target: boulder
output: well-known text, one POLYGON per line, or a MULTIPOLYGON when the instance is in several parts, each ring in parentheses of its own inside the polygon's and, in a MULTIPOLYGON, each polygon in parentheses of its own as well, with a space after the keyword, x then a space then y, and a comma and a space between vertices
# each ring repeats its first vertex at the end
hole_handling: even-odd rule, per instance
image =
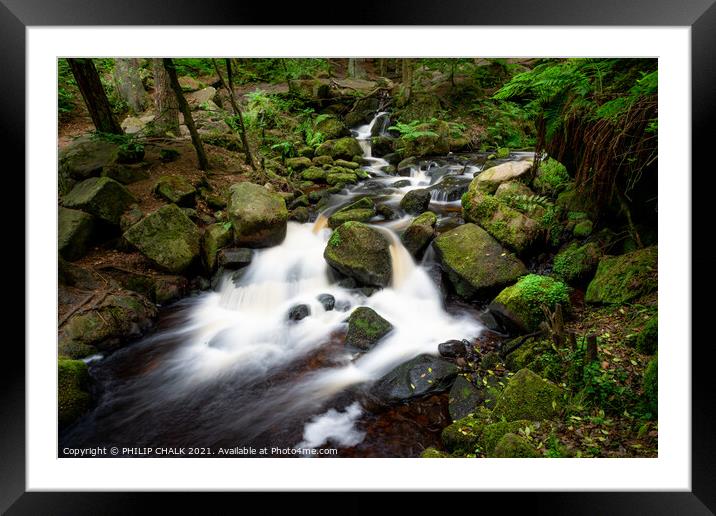
POLYGON ((476 412, 478 406, 484 399, 480 390, 475 387, 472 383, 463 376, 458 376, 450 391, 448 401, 448 408, 450 416, 454 422, 476 412))
POLYGON ((383 318, 372 309, 367 307, 358 307, 352 313, 348 321, 348 329, 345 341, 346 346, 364 351, 368 351, 374 347, 382 338, 392 331, 393 327, 392 324, 383 318))
POLYGON ((430 243, 435 235, 435 227, 437 223, 437 215, 432 212, 425 212, 414 219, 406 229, 401 236, 401 240, 408 252, 415 257, 420 256, 430 243))
POLYGON ((498 442, 490 456, 496 458, 537 458, 541 456, 530 442, 525 438, 513 433, 506 433, 498 442))
POLYGON ((182 177, 165 175, 160 177, 155 184, 153 191, 157 195, 171 203, 177 204, 178 206, 189 207, 193 206, 195 203, 196 190, 189 181, 182 177))
POLYGON ((327 155, 322 155, 320 156, 316 156, 312 158, 312 162, 313 164, 318 166, 329 165, 329 166, 333 164, 333 159, 331 156, 327 155))
POLYGON ((333 164, 334 166, 346 168, 354 171, 360 168, 360 164, 354 161, 349 161, 342 159, 336 159, 333 164))
POLYGON ((643 329, 638 334, 636 342, 636 349, 641 353, 649 355, 656 354, 658 347, 658 317, 654 316, 648 320, 643 329))
POLYGON ((310 306, 304 304, 300 304, 290 308, 288 314, 288 319, 291 321, 299 321, 311 315, 311 311, 310 306))
POLYGON ((560 411, 563 405, 563 392, 560 387, 540 377, 528 369, 521 369, 511 378, 498 398, 493 411, 493 418, 502 419, 509 422, 519 420, 541 421, 552 417, 560 411))
POLYGON ((507 200, 521 195, 526 196, 531 196, 536 194, 526 185, 518 181, 508 181, 499 185, 495 191, 494 196, 499 199, 503 199, 507 200))
POLYGON ((350 131, 340 118, 335 116, 319 115, 314 122, 314 131, 322 133, 326 140, 331 140, 340 138, 350 136, 350 131))
POLYGON ((407 192, 400 202, 400 207, 409 214, 418 215, 428 210, 431 198, 431 192, 426 189, 416 189, 407 192))
POLYGON ((116 162, 118 153, 119 144, 91 136, 83 136, 73 141, 59 152, 59 175, 76 180, 83 180, 100 174, 105 167, 116 162))
POLYGON ((101 177, 108 177, 125 185, 148 179, 149 175, 147 169, 148 163, 140 163, 136 164, 111 164, 102 168, 101 177))
POLYGON ((415 127, 415 132, 410 135, 404 135, 397 140, 396 147, 404 156, 427 156, 444 155, 449 152, 449 125, 443 121, 435 121, 420 124, 415 127))
POLYGON ((320 294, 317 299, 323 307, 325 311, 330 311, 334 309, 336 302, 335 297, 330 294, 320 294))
POLYGON ((387 136, 375 136, 371 138, 371 145, 372 155, 375 157, 380 157, 384 156, 393 152, 395 148, 395 139, 387 136))
POLYGON ((87 366, 83 361, 60 358, 58 361, 58 380, 57 384, 58 402, 58 421, 60 429, 66 427, 77 420, 81 416, 89 409, 91 402, 91 396, 89 392, 90 378, 87 366))
POLYGON ((459 419, 443 429, 441 433, 441 438, 443 443, 448 450, 458 454, 470 454, 475 453, 480 441, 483 429, 489 423, 490 411, 482 407, 478 407, 474 414, 469 415, 459 419))
POLYGON ((658 355, 655 355, 648 363, 643 376, 643 390, 647 402, 647 406, 655 417, 658 413, 658 355))
POLYGON ((483 427, 479 442, 482 450, 490 457, 496 446, 503 437, 509 433, 516 433, 530 425, 530 421, 526 420, 516 420, 514 421, 503 421, 491 422, 483 427))
POLYGON ((465 224, 445 232, 432 242, 440 263, 457 294, 466 299, 473 299, 516 281, 519 277, 527 273, 527 269, 521 261, 507 251, 484 230, 475 224, 465 224))
POLYGON ((328 155, 334 159, 343 159, 351 161, 354 156, 362 156, 362 150, 358 142, 353 137, 344 137, 346 138, 335 139, 326 141, 317 148, 315 152, 316 156, 328 155))
POLYGON ((297 157, 293 158, 286 158, 286 166, 296 171, 300 171, 308 168, 312 166, 312 161, 307 157, 297 157))
POLYGON ((636 299, 657 290, 658 268, 658 260, 657 247, 654 246, 619 256, 606 256, 600 260, 595 277, 589 284, 585 296, 585 302, 595 304, 622 304, 636 299))
POLYGON ((343 208, 328 217, 328 226, 333 230, 345 222, 352 221, 366 222, 376 215, 376 209, 373 200, 368 197, 365 197, 343 208))
POLYGON ((458 371, 457 367, 451 363, 431 355, 422 354, 400 365, 385 375, 374 384, 370 391, 372 396, 384 402, 391 403, 403 402, 415 398, 449 390, 454 382, 458 371))
POLYGON ((355 173, 331 172, 326 177, 326 181, 329 185, 333 186, 341 184, 353 184, 357 182, 358 178, 355 173))
POLYGON ((219 251, 217 255, 217 259, 219 267, 223 267, 224 269, 231 270, 239 269, 247 266, 251 264, 253 256, 253 250, 246 248, 224 248, 219 251))
POLYGON ((536 330, 545 317, 541 307, 545 306, 552 311, 558 303, 566 310, 569 306, 569 289, 564 283, 547 276, 528 274, 520 279, 516 284, 508 287, 501 291, 489 306, 490 311, 494 314, 510 328, 514 328, 521 332, 528 333, 536 330))
POLYGON ((304 180, 318 182, 326 182, 328 172, 324 169, 313 166, 308 168, 301 173, 301 178, 304 180))
POLYGON ((533 180, 532 184, 536 191, 543 195, 548 195, 552 196, 557 194, 569 184, 570 178, 565 166, 558 161, 552 158, 548 158, 540 163, 533 180))
POLYGON ((301 223, 305 223, 309 221, 310 217, 310 213, 307 207, 303 206, 300 206, 289 212, 288 220, 297 222, 301 223))
POLYGON ((479 173, 474 180, 477 190, 490 194, 494 194, 500 184, 525 177, 532 170, 532 161, 528 160, 511 161, 497 165, 479 173))
POLYGON ((471 181, 470 177, 447 175, 438 183, 429 187, 428 189, 431 193, 435 193, 435 200, 443 202, 453 202, 461 199, 462 195, 466 192, 471 181))
POLYGON ((94 225, 94 217, 82 211, 59 207, 58 218, 58 252, 64 259, 72 261, 77 259, 85 254, 93 235, 94 225))
POLYGON ((438 347, 438 351, 441 356, 448 358, 456 358, 465 356, 467 354, 469 343, 467 340, 457 340, 453 339, 439 344, 438 347))
POLYGON ((119 226, 121 216, 126 209, 136 201, 130 192, 120 183, 107 177, 99 178, 93 177, 78 183, 63 199, 63 205, 67 208, 73 208, 90 213, 99 219, 113 225, 119 226))
POLYGON ((255 248, 268 247, 280 244, 285 237, 287 228, 288 212, 283 198, 261 186, 247 182, 232 185, 229 190, 229 202, 227 206, 227 210, 234 229, 234 241, 237 245, 255 248))
POLYGON ((206 86, 198 80, 190 76, 182 76, 178 78, 178 80, 180 86, 184 92, 193 92, 201 89, 206 86))
POLYGON ((385 287, 389 285, 392 277, 392 264, 389 241, 380 231, 360 222, 349 221, 335 229, 328 242, 324 252, 324 258, 335 269, 364 285, 385 287))
POLYGON ((161 268, 173 273, 181 273, 190 267, 199 256, 200 248, 200 233, 197 227, 178 206, 172 204, 164 206, 153 212, 124 232, 124 238, 133 245, 144 255, 161 268))
POLYGON ((564 248, 554 257, 552 269, 552 273, 558 278, 570 284, 578 284, 592 277, 596 269, 602 254, 601 250, 596 243, 591 242, 581 246, 577 242, 573 242, 564 248))
POLYGON ((217 254, 221 248, 229 245, 232 239, 232 234, 230 225, 222 223, 220 224, 213 224, 205 229, 202 239, 202 257, 208 271, 213 271, 217 264, 217 254))
POLYGON ((216 89, 211 86, 207 86, 207 87, 185 94, 185 98, 189 106, 192 110, 201 109, 205 109, 207 105, 212 106, 209 104, 210 100, 213 104, 213 100, 216 94, 216 89))
POLYGON ((593 229, 593 224, 591 220, 586 219, 578 222, 574 225, 573 232, 574 237, 582 239, 588 237, 592 233, 593 229))

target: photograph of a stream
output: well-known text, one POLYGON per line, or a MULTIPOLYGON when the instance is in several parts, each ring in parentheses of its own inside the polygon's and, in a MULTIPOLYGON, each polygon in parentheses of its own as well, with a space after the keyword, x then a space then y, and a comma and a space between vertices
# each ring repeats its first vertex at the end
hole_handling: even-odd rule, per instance
POLYGON ((653 59, 323 58, 108 58, 58 59, 58 457, 472 457, 656 457, 658 453, 657 386, 657 61, 653 59))

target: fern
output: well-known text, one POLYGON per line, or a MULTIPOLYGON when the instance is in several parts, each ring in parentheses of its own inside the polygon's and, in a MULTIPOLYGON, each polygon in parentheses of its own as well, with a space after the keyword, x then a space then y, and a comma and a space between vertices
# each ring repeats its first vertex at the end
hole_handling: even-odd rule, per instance
MULTIPOLYGON (((433 131, 418 128, 425 124, 417 120, 414 120, 409 123, 396 122, 396 124, 390 126, 388 129, 398 131, 401 137, 406 140, 414 140, 420 137, 427 136, 435 137, 440 136, 433 131)), ((435 118, 430 121, 437 121, 435 118)))

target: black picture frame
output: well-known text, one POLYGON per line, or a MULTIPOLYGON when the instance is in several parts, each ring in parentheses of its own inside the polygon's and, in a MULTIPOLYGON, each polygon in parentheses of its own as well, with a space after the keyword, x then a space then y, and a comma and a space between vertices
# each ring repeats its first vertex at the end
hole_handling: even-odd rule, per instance
MULTIPOLYGON (((93 0, 0 0, 0 38, 2 42, 0 94, 1 112, 0 141, 5 151, 20 159, 14 171, 24 170, 25 129, 25 84, 25 29, 29 26, 64 25, 335 25, 394 25, 546 25, 687 26, 691 28, 692 62, 692 169, 705 173, 713 169, 706 156, 712 137, 716 98, 716 0, 667 1, 663 0, 631 0, 596 2, 589 0, 528 0, 448 1, 414 0, 409 3, 368 1, 356 5, 355 11, 343 19, 336 15, 335 5, 320 1, 293 6, 266 2, 223 3, 215 0, 166 2, 93 0)), ((473 495, 476 509, 492 499, 510 508, 528 507, 532 514, 713 514, 716 509, 716 429, 712 365, 708 355, 712 339, 698 342, 695 334, 684 336, 684 346, 692 345, 692 488, 691 492, 547 493, 500 494, 488 493, 473 495)), ((0 512, 11 514, 124 514, 138 512, 149 507, 150 493, 51 493, 25 492, 25 352, 15 339, 6 339, 0 387, 0 512)), ((708 235, 708 201, 700 202, 694 197, 692 212, 692 235, 708 235)), ((695 251, 706 243, 692 241, 692 276, 706 271, 708 253, 695 251)), ((353 493, 340 503, 353 512, 364 512, 374 503, 353 493)), ((698 304, 695 298, 682 300, 692 305, 692 322, 708 320, 709 303, 698 304)), ((170 499, 188 511, 195 505, 207 509, 204 500, 189 500, 186 494, 173 493, 170 499)), ((425 510, 431 498, 416 494, 410 500, 425 510)), ((15 171, 16 192, 25 192, 24 175, 15 171)), ((24 227, 17 224, 15 242, 25 241, 24 227)), ((292 494, 290 504, 299 503, 303 495, 292 494)), ((686 178, 689 172, 686 162, 682 173, 686 178)), ((164 494, 162 504, 169 502, 164 494)))

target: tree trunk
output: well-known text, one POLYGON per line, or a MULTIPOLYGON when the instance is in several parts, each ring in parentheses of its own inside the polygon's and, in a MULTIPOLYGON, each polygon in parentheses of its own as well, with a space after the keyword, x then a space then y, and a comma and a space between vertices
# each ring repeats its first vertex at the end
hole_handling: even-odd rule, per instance
POLYGON ((156 58, 152 60, 154 76, 154 99, 156 114, 154 121, 154 133, 159 136, 164 136, 169 135, 175 137, 180 136, 179 121, 179 113, 178 102, 170 84, 169 76, 164 68, 162 60, 156 58))
POLYGON ((364 64, 366 60, 363 58, 349 58, 348 63, 348 77, 358 79, 363 79, 367 76, 364 64))
POLYGON ((172 58, 163 58, 163 65, 169 77, 169 81, 171 88, 174 92, 180 110, 184 117, 184 122, 189 130, 193 144, 197 154, 200 169, 206 172, 210 168, 207 156, 200 137, 195 126, 188 103, 184 97, 180 86, 178 80, 174 64, 172 58))
POLYGON ((408 58, 404 58, 402 61, 402 80, 403 86, 405 93, 405 101, 409 102, 412 91, 413 73, 413 59, 408 58))
POLYGON ((135 58, 117 58, 115 62, 113 77, 116 89, 121 98, 126 102, 131 112, 136 114, 144 111, 148 106, 147 95, 139 74, 140 60, 135 58))
POLYGON ((382 77, 386 77, 387 69, 387 59, 383 58, 379 58, 379 75, 382 77))
POLYGON ((83 58, 67 58, 71 70, 97 131, 105 133, 118 134, 123 134, 123 130, 117 121, 113 113, 95 66, 91 59, 83 58))
POLYGON ((225 82, 218 65, 215 59, 212 60, 215 70, 223 86, 228 92, 230 103, 238 122, 239 130, 240 135, 244 149, 246 158, 246 164, 251 166, 252 170, 256 170, 249 145, 241 111, 236 103, 233 91, 231 60, 226 58, 225 62, 227 70, 228 83, 225 82))

